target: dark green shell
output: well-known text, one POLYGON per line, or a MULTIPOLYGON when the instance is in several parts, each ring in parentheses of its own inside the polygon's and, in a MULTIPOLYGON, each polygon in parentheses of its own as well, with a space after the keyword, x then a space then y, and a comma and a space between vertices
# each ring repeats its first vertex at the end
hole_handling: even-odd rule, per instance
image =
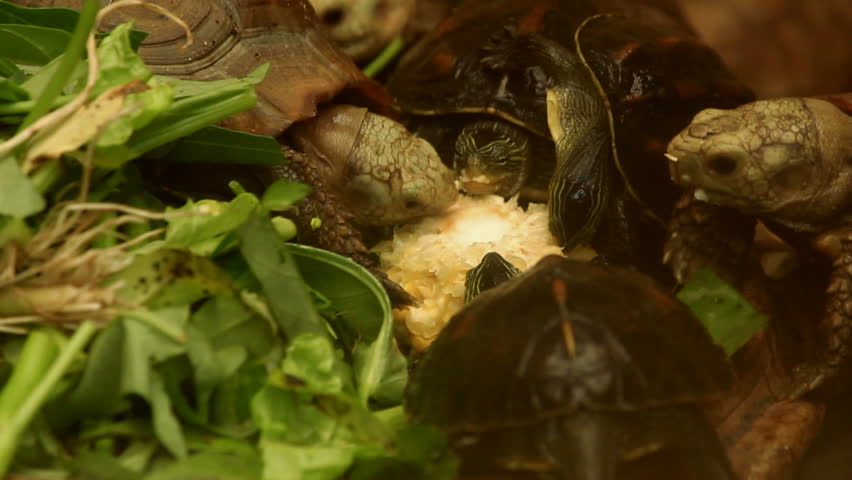
POLYGON ((696 402, 727 389, 732 382, 731 366, 723 353, 688 308, 646 276, 621 269, 549 256, 521 275, 484 292, 455 315, 414 367, 405 398, 406 408, 414 420, 436 424, 450 431, 486 431, 505 427, 527 425, 544 418, 568 414, 579 408, 623 411, 696 402), (569 322, 576 344, 573 358, 567 351, 564 332, 565 323, 569 322))

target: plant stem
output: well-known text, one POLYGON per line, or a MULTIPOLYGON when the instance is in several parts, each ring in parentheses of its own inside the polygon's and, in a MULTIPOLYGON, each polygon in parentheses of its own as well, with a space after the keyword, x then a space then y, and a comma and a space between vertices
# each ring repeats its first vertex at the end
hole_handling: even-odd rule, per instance
POLYGON ((98 329, 93 321, 86 321, 80 325, 56 358, 56 342, 47 331, 39 330, 32 332, 29 336, 13 373, 0 395, 0 424, 4 425, 0 433, 0 479, 4 476, 12 461, 19 439, 36 414, 48 399, 49 394, 68 369, 74 359, 83 349, 98 329))
POLYGON ((395 37, 382 51, 379 55, 375 58, 365 67, 363 71, 368 77, 372 77, 379 73, 401 50, 403 46, 403 42, 401 37, 395 37))
POLYGON ((48 82, 33 108, 25 118, 19 127, 19 131, 23 130, 50 110, 66 83, 80 59, 85 48, 86 41, 93 27, 100 4, 99 0, 85 0, 67 48, 54 75, 48 82))

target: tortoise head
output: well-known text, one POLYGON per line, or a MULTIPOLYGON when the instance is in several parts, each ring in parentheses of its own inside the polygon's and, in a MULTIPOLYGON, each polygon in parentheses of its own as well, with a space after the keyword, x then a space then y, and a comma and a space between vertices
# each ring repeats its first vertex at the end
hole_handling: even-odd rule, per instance
POLYGON ((288 136, 301 151, 312 154, 323 182, 351 209, 357 223, 364 225, 391 225, 442 212, 456 200, 458 194, 453 171, 444 165, 434 148, 425 140, 414 135, 398 122, 360 107, 349 105, 334 105, 325 108, 312 119, 293 126, 288 132, 288 136))
POLYGON ((493 251, 484 255, 480 263, 476 266, 472 268, 466 273, 465 287, 465 303, 469 303, 474 298, 481 292, 494 287, 520 274, 520 270, 498 253, 493 251))
POLYGON ((794 227, 805 228, 813 223, 835 218, 852 202, 852 171, 849 167, 852 153, 852 119, 828 102, 812 99, 787 98, 753 102, 732 110, 707 109, 696 115, 691 124, 669 143, 668 152, 672 180, 683 186, 695 188, 695 198, 719 205, 733 207, 748 213, 764 215, 794 227))
POLYGON ((500 120, 482 120, 466 125, 458 135, 455 145, 454 168, 460 180, 462 189, 471 194, 496 194, 506 197, 511 196, 518 192, 528 176, 530 157, 530 153, 528 133, 521 128, 500 120))

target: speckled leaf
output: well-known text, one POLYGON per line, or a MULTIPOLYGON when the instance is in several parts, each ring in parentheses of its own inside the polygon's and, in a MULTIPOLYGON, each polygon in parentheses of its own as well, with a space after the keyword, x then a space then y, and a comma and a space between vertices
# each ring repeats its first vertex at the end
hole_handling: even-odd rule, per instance
POLYGON ((679 299, 689 306, 705 326, 714 339, 725 351, 729 356, 749 341, 752 336, 767 325, 767 319, 753 308, 749 302, 744 298, 732 287, 721 280, 712 272, 708 270, 699 270, 692 275, 677 295, 679 299))
POLYGON ((152 308, 158 308, 175 305, 187 305, 209 295, 223 295, 231 292, 230 278, 219 269, 217 265, 207 258, 194 255, 185 250, 161 249, 151 253, 137 256, 129 266, 108 279, 107 284, 123 281, 124 285, 117 293, 125 301, 137 304, 144 304, 152 308))

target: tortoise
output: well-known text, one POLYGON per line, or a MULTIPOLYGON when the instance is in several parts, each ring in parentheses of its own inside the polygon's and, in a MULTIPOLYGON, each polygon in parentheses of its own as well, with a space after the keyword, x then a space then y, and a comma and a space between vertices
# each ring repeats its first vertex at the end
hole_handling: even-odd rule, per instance
POLYGON ((387 84, 396 106, 408 117, 411 129, 433 143, 445 162, 452 162, 462 181, 462 188, 472 193, 496 193, 507 197, 520 192, 527 199, 548 201, 551 230, 566 249, 588 243, 610 259, 623 259, 625 264, 659 264, 665 221, 679 192, 668 179, 664 146, 701 108, 735 106, 753 99, 751 91, 736 80, 713 50, 699 43, 684 24, 656 6, 623 0, 467 0, 404 55, 387 84))
MULTIPOLYGON (((732 384, 732 371, 727 358, 689 309, 649 277, 623 268, 551 255, 543 258, 533 268, 482 292, 458 312, 413 365, 403 404, 413 421, 433 424, 446 431, 462 459, 462 471, 467 474, 507 471, 549 473, 558 478, 581 480, 612 480, 619 463, 671 448, 688 457, 696 479, 734 479, 716 432, 698 408, 699 403, 725 391, 732 384)), ((498 266, 508 264, 493 253, 479 266, 498 273, 498 266)), ((473 274, 467 288, 475 288, 476 279, 487 279, 487 275, 473 274)), ((513 272, 503 271, 498 277, 509 278, 513 272)))
POLYGON ((395 37, 401 34, 415 7, 415 0, 396 0, 392 1, 382 0, 311 0, 311 4, 332 38, 348 56, 359 62, 367 60, 376 54, 395 37))
POLYGON ((732 283, 740 283, 739 268, 748 252, 757 219, 784 240, 807 255, 813 252, 824 253, 831 262, 822 325, 828 342, 820 358, 805 362, 795 368, 789 397, 794 398, 823 386, 848 364, 852 331, 849 304, 852 269, 852 181, 852 94, 839 94, 816 98, 780 98, 756 101, 731 110, 708 109, 697 114, 691 123, 669 143, 668 152, 672 179, 688 190, 674 211, 664 258, 681 282, 697 269, 707 265, 732 283))
MULTIPOLYGON (((183 2, 171 0, 149 2, 168 9, 187 24, 194 36, 193 42, 185 48, 185 30, 157 11, 137 6, 123 7, 105 16, 103 28, 134 19, 136 27, 149 33, 138 51, 154 73, 198 80, 208 80, 244 76, 266 62, 271 63, 265 79, 256 87, 258 106, 222 121, 221 126, 257 134, 275 136, 294 149, 283 147, 290 161, 287 165, 268 167, 216 167, 207 175, 198 175, 199 166, 169 165, 165 171, 158 170, 157 182, 192 184, 189 189, 229 191, 225 185, 233 175, 258 190, 282 177, 312 184, 314 192, 298 208, 299 240, 347 255, 374 271, 400 305, 412 300, 401 288, 386 278, 362 241, 358 226, 393 224, 440 211, 453 202, 457 194, 452 171, 444 166, 429 143, 412 135, 399 122, 379 113, 390 113, 389 100, 382 87, 365 76, 352 61, 330 41, 307 0, 283 2, 276 1, 218 0, 207 2, 183 2), (326 104, 343 96, 361 105, 326 104), (322 219, 319 228, 312 221, 314 216, 322 219)), ((56 6, 79 7, 80 0, 29 0, 16 2, 30 6, 56 6)))

